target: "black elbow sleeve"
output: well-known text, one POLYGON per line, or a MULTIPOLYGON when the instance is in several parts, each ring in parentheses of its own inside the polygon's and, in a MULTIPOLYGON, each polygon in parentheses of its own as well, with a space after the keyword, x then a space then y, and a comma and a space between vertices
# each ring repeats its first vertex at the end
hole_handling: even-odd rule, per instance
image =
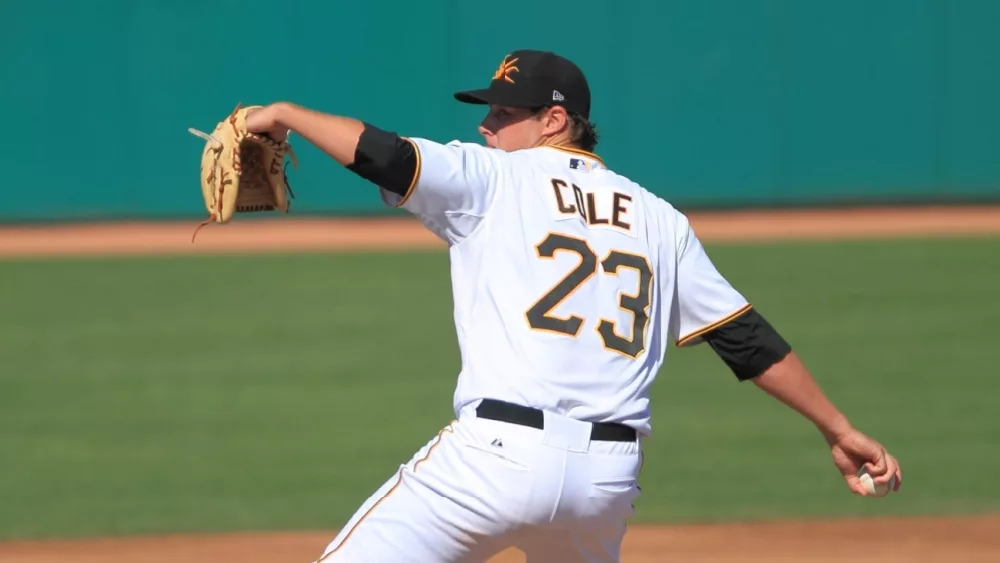
POLYGON ((385 131, 365 122, 352 163, 345 168, 380 187, 402 196, 406 195, 414 183, 418 167, 418 156, 416 147, 410 142, 394 133, 385 131))
POLYGON ((743 381, 751 379, 760 375, 773 365, 787 356, 791 351, 791 347, 777 331, 753 308, 746 313, 704 335, 704 339, 733 372, 739 381, 743 381))

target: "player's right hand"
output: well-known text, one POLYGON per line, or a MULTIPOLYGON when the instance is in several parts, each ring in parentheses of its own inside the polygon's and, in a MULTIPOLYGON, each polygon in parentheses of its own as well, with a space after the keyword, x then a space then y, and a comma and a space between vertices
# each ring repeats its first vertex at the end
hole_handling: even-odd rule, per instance
POLYGON ((871 475, 876 484, 887 484, 895 476, 894 492, 899 490, 902 480, 901 468, 897 460, 877 441, 859 431, 853 429, 845 433, 829 440, 834 463, 853 492, 862 496, 868 495, 857 474, 862 467, 871 475))

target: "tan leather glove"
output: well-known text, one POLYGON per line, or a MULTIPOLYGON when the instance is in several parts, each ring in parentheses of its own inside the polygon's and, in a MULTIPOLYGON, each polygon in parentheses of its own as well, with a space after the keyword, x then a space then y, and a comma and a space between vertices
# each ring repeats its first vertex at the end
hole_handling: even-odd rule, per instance
POLYGON ((188 131, 206 141, 201 160, 201 183, 204 200, 209 216, 195 231, 192 241, 201 227, 211 222, 226 223, 230 221, 234 213, 277 211, 284 213, 289 212, 289 197, 294 198, 286 175, 285 156, 289 156, 293 165, 297 168, 297 160, 288 140, 276 141, 269 136, 247 132, 246 113, 261 107, 237 105, 231 114, 219 123, 210 135, 191 127, 188 131))

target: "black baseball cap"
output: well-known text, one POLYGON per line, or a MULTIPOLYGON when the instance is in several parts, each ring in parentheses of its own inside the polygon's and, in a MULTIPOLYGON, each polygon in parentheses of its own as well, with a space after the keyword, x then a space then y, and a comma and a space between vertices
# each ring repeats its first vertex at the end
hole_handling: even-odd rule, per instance
POLYGON ((589 85, 581 69, 571 61, 552 52, 526 49, 515 51, 505 56, 494 74, 489 87, 455 93, 454 98, 461 102, 472 104, 490 104, 521 108, 533 108, 554 105, 562 106, 568 111, 589 119, 591 100, 589 85))

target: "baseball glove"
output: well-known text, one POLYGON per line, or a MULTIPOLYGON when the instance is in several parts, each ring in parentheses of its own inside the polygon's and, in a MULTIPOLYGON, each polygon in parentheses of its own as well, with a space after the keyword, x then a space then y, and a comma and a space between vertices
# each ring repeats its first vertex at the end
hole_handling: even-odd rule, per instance
POLYGON ((289 156, 297 169, 297 160, 288 140, 276 141, 268 135, 248 132, 246 126, 246 114, 262 106, 241 107, 238 103, 236 108, 208 134, 193 128, 188 131, 206 141, 201 160, 201 184, 204 200, 209 217, 196 228, 192 238, 192 244, 200 228, 212 222, 225 223, 230 221, 234 213, 277 211, 287 213, 289 209, 289 197, 295 198, 287 179, 285 157, 289 156))

